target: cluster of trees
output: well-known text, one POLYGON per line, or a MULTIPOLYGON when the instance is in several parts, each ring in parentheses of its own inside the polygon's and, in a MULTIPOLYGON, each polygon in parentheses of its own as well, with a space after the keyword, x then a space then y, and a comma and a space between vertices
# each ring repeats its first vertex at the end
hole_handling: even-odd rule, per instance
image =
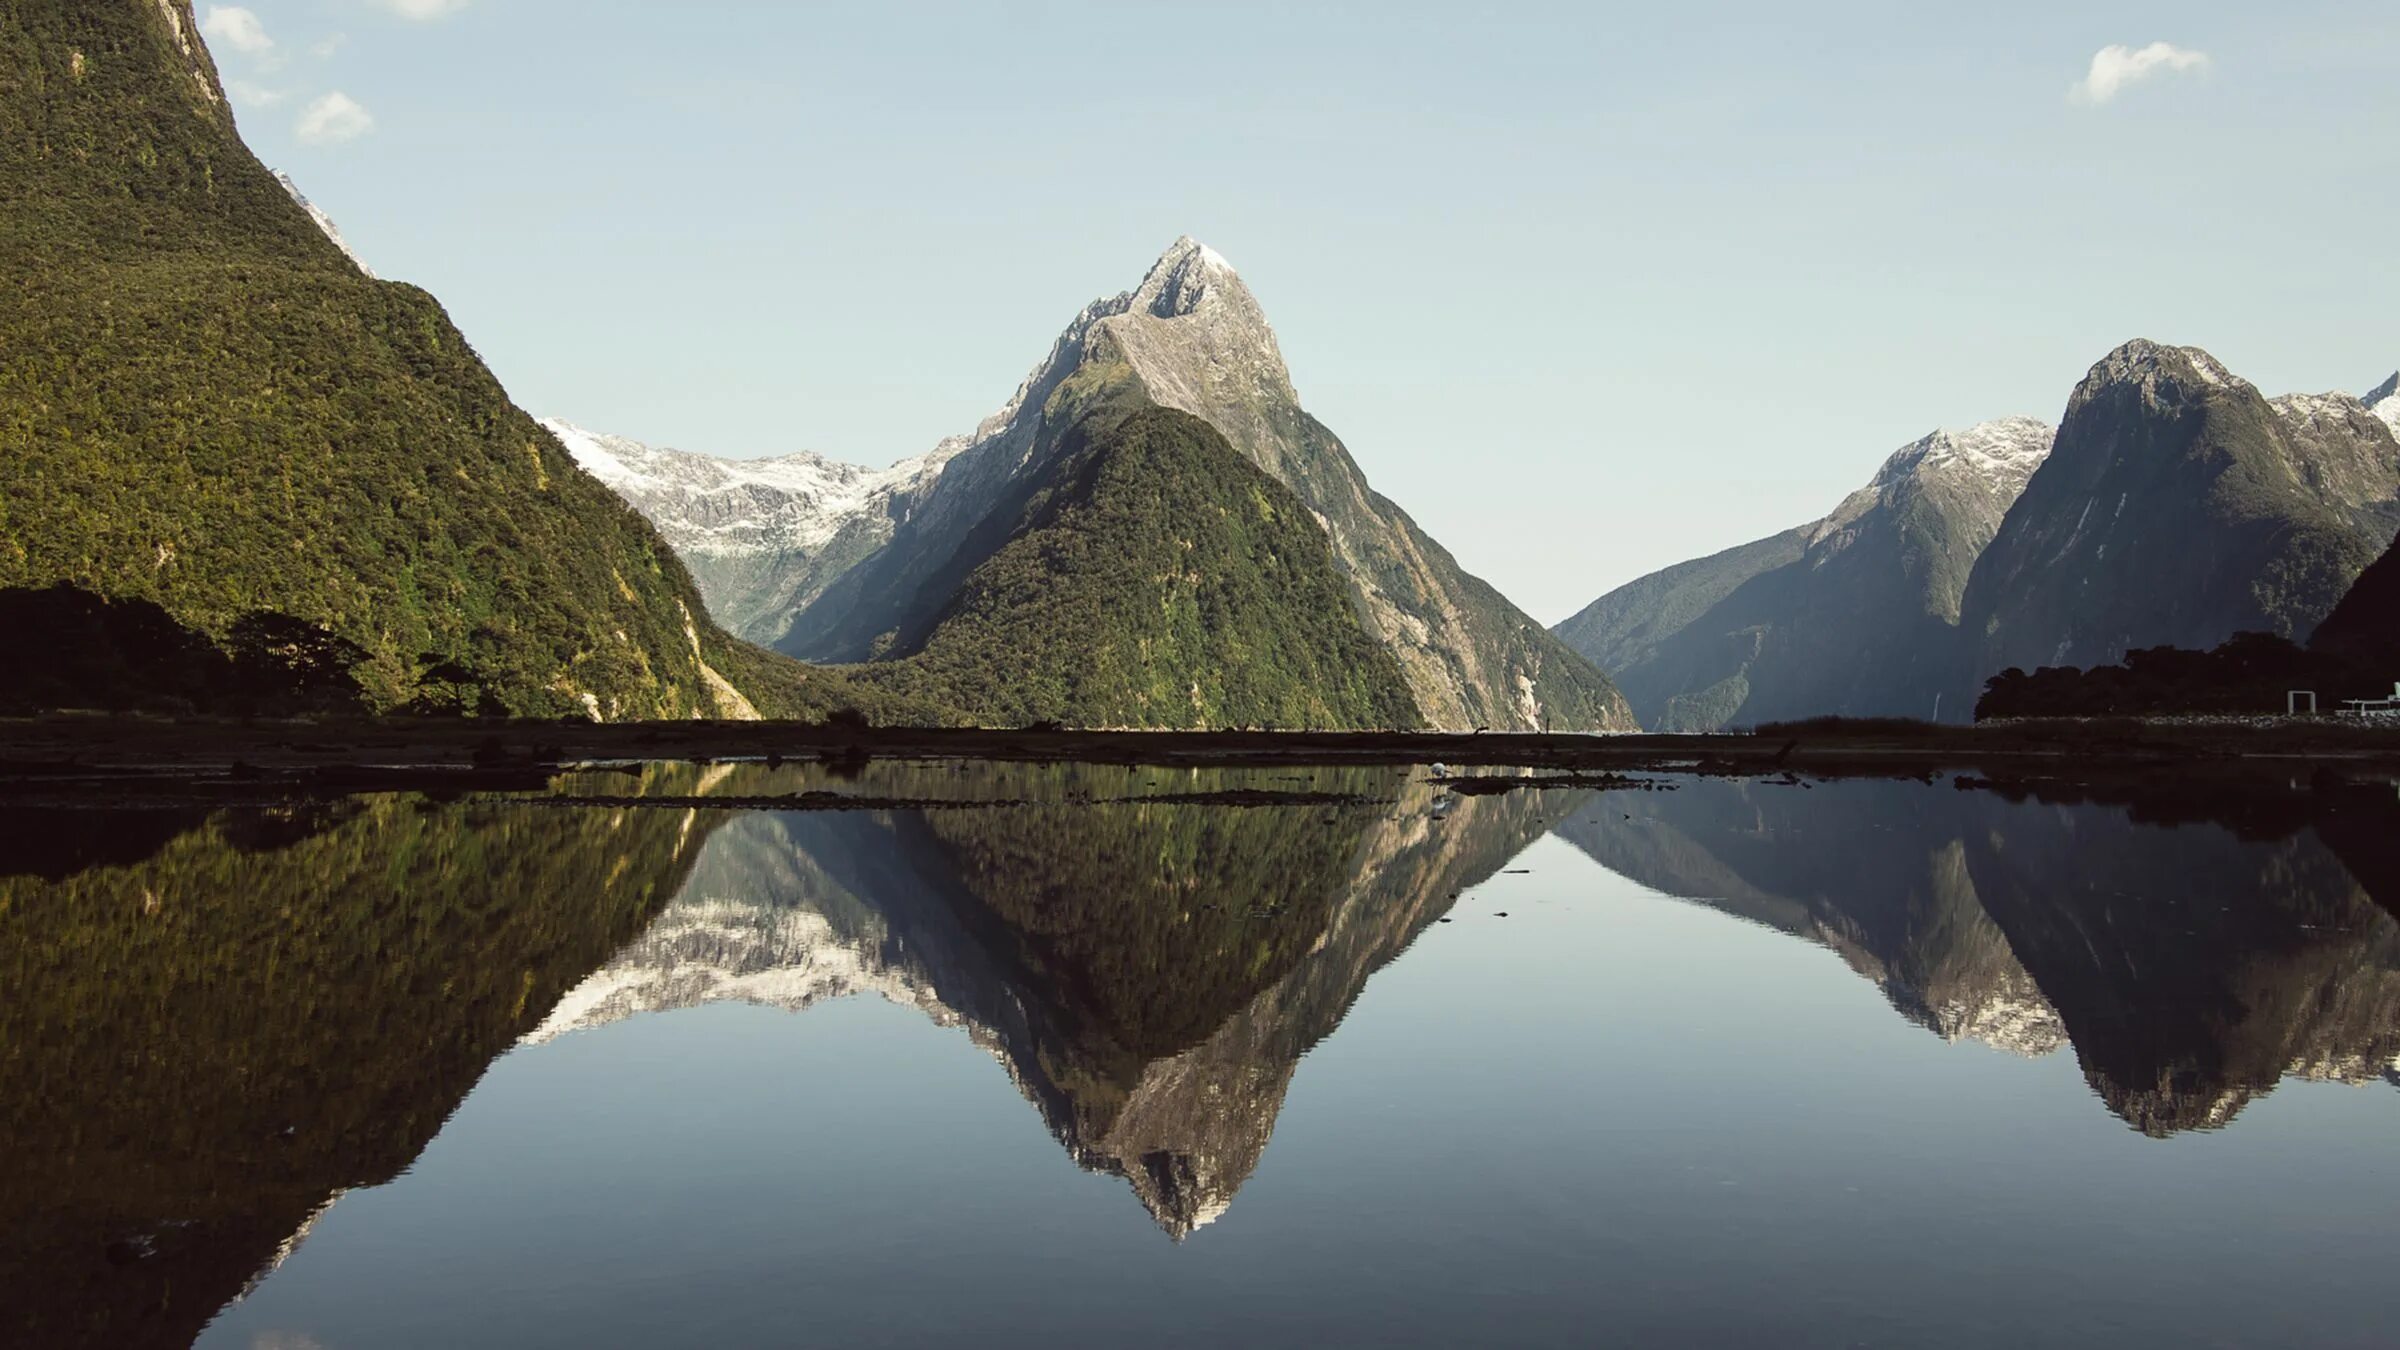
POLYGON ((2291 690, 2312 690, 2328 712, 2343 698, 2389 696, 2399 672, 2359 654, 2310 650, 2274 634, 2248 631, 2207 652, 2160 646, 2128 652, 2120 664, 2085 669, 2045 667, 2031 673, 2012 667, 1989 680, 1974 712, 1978 720, 2009 718, 2281 713, 2291 690))
POLYGON ((361 705, 361 691, 354 672, 367 658, 360 646, 303 620, 266 610, 242 614, 219 639, 178 622, 162 607, 147 600, 111 600, 71 586, 0 589, 0 630, 19 636, 0 648, 0 712, 19 714, 62 708, 165 712, 216 711, 250 715, 353 711, 361 705))

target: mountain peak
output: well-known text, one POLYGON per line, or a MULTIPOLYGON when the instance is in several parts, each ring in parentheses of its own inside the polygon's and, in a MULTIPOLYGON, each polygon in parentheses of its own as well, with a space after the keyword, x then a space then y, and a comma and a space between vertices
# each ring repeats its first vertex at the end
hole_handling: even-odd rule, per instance
POLYGON ((2094 367, 2094 374, 2104 374, 2112 378, 2139 378, 2154 372, 2181 373, 2188 370, 2213 384, 2231 383, 2234 378, 2222 363, 2201 347, 2164 344, 2145 339, 2134 339, 2118 347, 2094 367))
POLYGON ((2038 419, 2019 416, 1986 421, 1960 430, 1941 429, 1899 450, 1887 459, 1869 487, 1879 488, 1910 479, 1955 475, 2005 486, 2011 499, 2049 453, 2055 430, 2038 419))
POLYGON ((2231 390, 2249 388, 2210 353, 2198 347, 2168 345, 2138 338, 2120 346, 2092 367, 2070 401, 2070 413, 2098 398, 2112 388, 2130 386, 2138 390, 2144 402, 2158 407, 2203 399, 2210 389, 2231 390))
POLYGON ((1130 307, 1163 318, 1177 318, 1193 313, 1215 290, 1236 289, 1247 295, 1237 273, 1222 255, 1189 235, 1179 236, 1154 262, 1135 291, 1129 293, 1130 307))

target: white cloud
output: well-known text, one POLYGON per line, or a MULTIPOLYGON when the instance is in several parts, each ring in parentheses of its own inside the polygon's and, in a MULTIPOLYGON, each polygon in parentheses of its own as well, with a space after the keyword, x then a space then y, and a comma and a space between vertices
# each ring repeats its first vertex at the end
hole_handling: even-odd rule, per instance
POLYGON ((2212 61, 2207 54, 2160 41, 2138 49, 2119 44, 2104 48, 2093 56, 2087 76, 2070 90, 2071 100, 2095 106, 2109 102, 2125 88, 2163 73, 2195 72, 2207 69, 2212 61))
POLYGON ((261 56, 271 51, 275 44, 254 12, 246 8, 235 6, 211 6, 202 24, 202 31, 213 42, 245 55, 261 56))
POLYGON ((406 19, 421 21, 436 19, 465 8, 470 0, 380 0, 384 7, 406 19))
POLYGON ((234 80, 227 85, 227 92, 236 104, 247 107, 260 108, 270 108, 284 102, 289 95, 286 91, 269 88, 250 81, 234 80))
POLYGON ((320 60, 331 59, 346 43, 348 36, 344 33, 336 33, 312 45, 311 54, 320 60))
POLYGON ((303 110, 295 129, 298 139, 308 145, 332 145, 350 141, 372 130, 375 121, 368 111, 345 93, 334 91, 313 101, 303 110))

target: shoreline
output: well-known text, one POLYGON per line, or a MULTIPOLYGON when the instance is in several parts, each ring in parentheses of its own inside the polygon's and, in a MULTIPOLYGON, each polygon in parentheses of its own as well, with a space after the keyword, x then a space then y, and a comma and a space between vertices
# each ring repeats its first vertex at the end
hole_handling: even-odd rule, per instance
POLYGON ((789 723, 594 723, 395 719, 252 720, 60 715, 0 721, 0 805, 24 799, 322 797, 381 791, 546 791, 551 775, 581 764, 646 762, 862 763, 873 760, 959 760, 1235 768, 1303 765, 1445 766, 1568 773, 1771 777, 1934 777, 1945 772, 2024 782, 2260 782, 2328 775, 2352 779, 2400 775, 2400 729, 2337 723, 2273 724, 2179 720, 2043 721, 1969 727, 1871 721, 1807 723, 1736 734, 1613 734, 1014 730, 868 727, 789 723))

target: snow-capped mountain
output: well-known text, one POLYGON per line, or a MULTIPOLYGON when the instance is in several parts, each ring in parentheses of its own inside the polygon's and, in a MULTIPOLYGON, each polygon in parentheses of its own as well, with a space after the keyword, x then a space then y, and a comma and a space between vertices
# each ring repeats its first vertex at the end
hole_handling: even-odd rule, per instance
POLYGON ((1952 645, 1962 596, 1975 561, 2050 450, 2053 431, 2038 419, 1998 419, 1959 431, 1937 431, 1891 454, 1870 482, 1817 522, 1628 583, 1558 626, 1559 635, 1615 676, 1646 725, 1666 730, 1702 730, 1775 718, 1820 715, 1926 715, 1952 645))
POLYGON ((363 259, 347 242, 329 215, 311 201, 288 174, 278 171, 274 176, 296 204, 302 208, 325 236, 369 278, 375 278, 376 274, 363 259))
POLYGON ((1872 486, 1881 487, 1909 479, 1952 482, 2011 501, 2049 453, 2056 429, 2038 419, 2014 416, 1987 422, 1957 432, 1940 430, 1894 453, 1879 471, 1872 486))
POLYGON ((793 613, 811 603, 845 568, 886 542, 915 499, 967 443, 954 437, 928 454, 876 470, 804 451, 766 459, 732 459, 646 445, 628 438, 593 432, 556 418, 543 424, 585 468, 648 518, 689 566, 713 615, 738 635, 766 645, 782 639, 793 613))
POLYGON ((2396 436, 2400 436, 2400 373, 2396 373, 2369 393, 2363 399, 2366 406, 2392 429, 2396 436))

